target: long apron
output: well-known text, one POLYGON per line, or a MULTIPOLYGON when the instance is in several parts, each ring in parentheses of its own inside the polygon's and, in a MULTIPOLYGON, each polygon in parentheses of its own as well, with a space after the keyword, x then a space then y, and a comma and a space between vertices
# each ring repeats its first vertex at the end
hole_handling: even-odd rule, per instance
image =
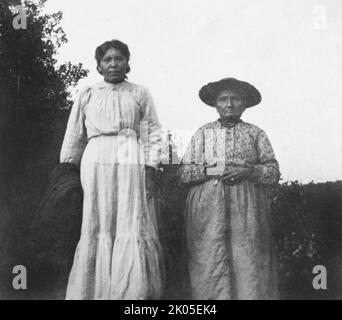
POLYGON ((279 299, 277 272, 278 268, 273 238, 270 205, 267 188, 247 181, 230 186, 214 180, 210 180, 192 187, 188 195, 186 209, 186 236, 187 254, 192 298, 202 300, 228 300, 232 299, 247 300, 258 300, 279 299))

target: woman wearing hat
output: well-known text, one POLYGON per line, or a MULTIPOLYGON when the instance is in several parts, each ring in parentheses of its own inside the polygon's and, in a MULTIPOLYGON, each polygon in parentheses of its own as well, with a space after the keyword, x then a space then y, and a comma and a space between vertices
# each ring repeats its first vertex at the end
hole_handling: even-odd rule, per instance
POLYGON ((245 109, 260 104, 261 98, 259 91, 249 83, 232 78, 226 78, 219 81, 207 84, 200 89, 199 96, 202 101, 217 110, 220 119, 203 125, 193 136, 185 154, 180 172, 182 182, 191 186, 187 199, 185 216, 186 228, 186 249, 192 297, 194 299, 278 299, 277 264, 273 245, 270 210, 270 203, 268 195, 269 187, 277 183, 280 177, 279 166, 268 138, 264 131, 254 125, 245 122, 240 119, 245 109))

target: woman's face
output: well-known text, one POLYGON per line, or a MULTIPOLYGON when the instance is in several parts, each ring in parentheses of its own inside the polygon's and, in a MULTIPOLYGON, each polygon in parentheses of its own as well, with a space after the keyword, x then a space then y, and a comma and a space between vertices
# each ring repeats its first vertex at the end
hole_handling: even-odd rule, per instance
POLYGON ((231 90, 224 90, 218 95, 215 106, 219 114, 221 119, 239 119, 244 111, 246 109, 244 100, 241 95, 231 90))
POLYGON ((122 55, 120 50, 113 48, 109 48, 101 60, 98 66, 98 71, 103 75, 105 82, 115 83, 122 82, 125 78, 128 68, 128 62, 126 57, 122 55))

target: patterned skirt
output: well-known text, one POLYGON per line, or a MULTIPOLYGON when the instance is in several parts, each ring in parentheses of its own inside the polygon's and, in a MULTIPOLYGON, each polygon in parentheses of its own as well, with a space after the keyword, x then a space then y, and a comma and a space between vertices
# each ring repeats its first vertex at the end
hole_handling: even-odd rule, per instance
POLYGON ((235 185, 225 185, 221 182, 215 183, 215 180, 210 180, 192 187, 188 195, 186 207, 186 251, 188 263, 192 298, 202 300, 227 300, 234 299, 243 300, 278 299, 278 267, 272 230, 272 221, 270 213, 270 203, 267 188, 248 181, 244 181, 235 185))

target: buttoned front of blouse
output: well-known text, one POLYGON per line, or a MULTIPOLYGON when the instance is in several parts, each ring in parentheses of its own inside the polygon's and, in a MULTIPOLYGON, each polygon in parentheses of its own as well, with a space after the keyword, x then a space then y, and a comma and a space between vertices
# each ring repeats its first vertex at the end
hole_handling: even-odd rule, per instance
POLYGON ((274 154, 272 147, 265 132, 256 126, 242 121, 230 128, 223 127, 219 121, 215 121, 202 126, 193 136, 184 156, 183 161, 183 166, 180 171, 181 173, 180 178, 183 183, 199 183, 211 178, 204 173, 204 164, 210 164, 216 162, 225 166, 239 166, 252 168, 253 170, 250 180, 256 183, 261 184, 271 185, 278 182, 279 178, 279 166, 274 154))

